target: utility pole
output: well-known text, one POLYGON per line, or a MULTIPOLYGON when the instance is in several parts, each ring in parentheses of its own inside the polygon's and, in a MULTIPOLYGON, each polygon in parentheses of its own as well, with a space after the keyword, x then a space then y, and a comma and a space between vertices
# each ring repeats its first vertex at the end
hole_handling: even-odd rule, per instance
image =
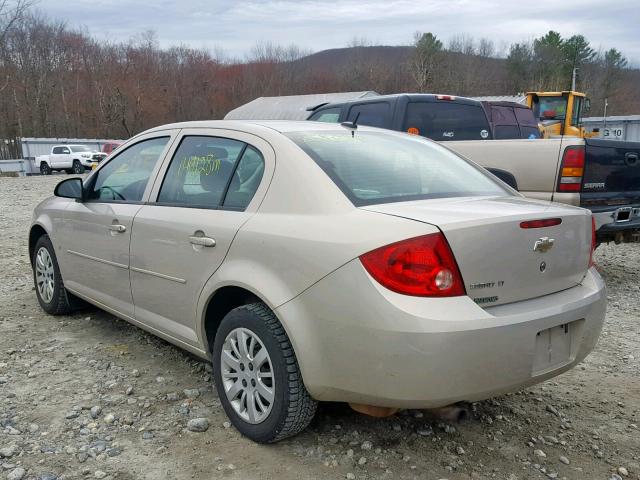
POLYGON ((572 82, 571 89, 572 91, 576 91, 576 80, 578 68, 576 67, 574 67, 572 73, 572 82))
POLYGON ((604 100, 604 104, 603 123, 603 135, 604 133, 604 129, 606 129, 606 121, 608 102, 608 98, 605 98, 604 100))

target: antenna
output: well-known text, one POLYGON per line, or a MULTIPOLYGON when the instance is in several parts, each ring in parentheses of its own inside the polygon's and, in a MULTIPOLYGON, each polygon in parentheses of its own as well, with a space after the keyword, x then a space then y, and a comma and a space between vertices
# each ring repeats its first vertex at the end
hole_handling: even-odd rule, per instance
POLYGON ((349 121, 341 122, 340 125, 345 128, 351 131, 352 137, 353 138, 356 131, 358 127, 357 122, 360 115, 360 112, 358 112, 355 117, 353 121, 349 121))

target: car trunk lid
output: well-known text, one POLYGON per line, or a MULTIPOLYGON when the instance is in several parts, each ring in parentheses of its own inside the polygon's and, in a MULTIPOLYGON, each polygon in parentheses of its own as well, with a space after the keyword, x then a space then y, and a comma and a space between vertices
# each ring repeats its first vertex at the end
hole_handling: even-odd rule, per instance
POLYGON ((591 216, 582 209, 562 206, 515 197, 465 197, 372 205, 362 208, 384 214, 392 215, 435 225, 443 232, 453 252, 461 272, 467 293, 480 306, 490 306, 514 302, 542 296, 570 288, 581 282, 588 268, 591 245, 591 216), (534 228, 522 228, 521 222, 559 217, 561 223, 550 227, 534 228))

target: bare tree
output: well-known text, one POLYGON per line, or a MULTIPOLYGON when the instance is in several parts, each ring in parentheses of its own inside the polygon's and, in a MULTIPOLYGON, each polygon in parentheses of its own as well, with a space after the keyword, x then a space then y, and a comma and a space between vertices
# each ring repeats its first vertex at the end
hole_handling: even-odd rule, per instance
MULTIPOLYGON (((315 56, 295 45, 259 44, 243 60, 233 60, 220 53, 181 45, 161 49, 154 32, 144 32, 128 41, 113 43, 95 40, 82 31, 41 15, 22 12, 5 32, 0 55, 0 138, 10 139, 17 136, 104 137, 119 138, 128 137, 155 125, 186 120, 222 118, 229 110, 260 96, 365 90, 387 93, 419 90, 472 96, 508 94, 534 88, 552 75, 540 67, 556 67, 551 61, 558 52, 561 65, 567 60, 560 35, 511 46, 508 59, 495 58, 490 40, 475 41, 464 35, 454 37, 448 46, 455 51, 446 50, 440 39, 429 33, 416 35, 414 46, 378 46, 362 39, 352 42, 357 48, 329 51, 315 56)), ((613 48, 586 61, 582 46, 579 52, 581 83, 597 107, 606 95, 617 114, 631 113, 640 109, 636 85, 640 82, 640 71, 629 69, 622 54, 613 48)), ((9 4, 14 11, 16 0, 0 0, 5 13, 9 4)))
POLYGON ((35 0, 0 0, 0 50, 2 50, 7 33, 17 21, 19 21, 28 10, 30 8, 35 4, 35 0))

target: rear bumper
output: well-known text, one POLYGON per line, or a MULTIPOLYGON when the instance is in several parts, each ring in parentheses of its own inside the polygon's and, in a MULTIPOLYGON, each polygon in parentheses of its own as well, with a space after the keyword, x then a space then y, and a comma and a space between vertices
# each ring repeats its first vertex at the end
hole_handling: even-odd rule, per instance
POLYGON ((582 284, 567 290, 536 299, 483 309, 467 297, 432 299, 399 295, 385 289, 372 280, 357 260, 342 267, 291 301, 276 310, 293 342, 306 386, 315 399, 327 401, 343 401, 401 408, 428 408, 446 405, 459 401, 477 401, 543 381, 570 369, 582 360, 595 346, 604 320, 606 301, 605 287, 597 272, 591 268, 582 284), (570 323, 570 347, 566 357, 549 365, 540 364, 537 332, 570 323))
POLYGON ((617 238, 621 241, 631 241, 629 235, 635 233, 640 233, 640 205, 632 205, 628 206, 619 206, 600 211, 596 210, 592 212, 596 225, 598 241, 601 242, 613 241, 617 238))

